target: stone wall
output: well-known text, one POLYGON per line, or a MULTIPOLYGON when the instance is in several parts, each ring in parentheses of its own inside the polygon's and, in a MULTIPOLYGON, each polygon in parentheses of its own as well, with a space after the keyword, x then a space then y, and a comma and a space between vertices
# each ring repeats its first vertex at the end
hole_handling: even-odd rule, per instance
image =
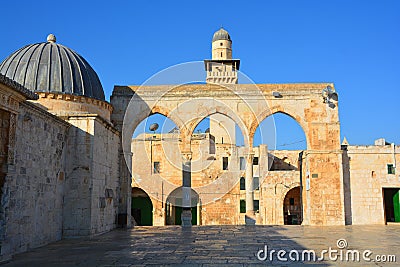
POLYGON ((66 183, 66 189, 64 213, 64 233, 65 237, 92 235, 108 231, 116 227, 116 218, 119 180, 118 182, 118 155, 119 137, 118 132, 114 129, 104 120, 99 117, 91 115, 85 116, 68 117, 68 122, 74 125, 69 129, 68 140, 68 157, 66 183))
POLYGON ((91 221, 91 234, 101 233, 116 228, 116 223, 118 206, 119 178, 118 164, 119 152, 118 148, 120 140, 119 133, 103 120, 98 119, 94 121, 94 125, 93 160, 92 166, 93 168, 92 176, 91 201, 91 208, 92 212, 91 221))
POLYGON ((262 224, 275 224, 280 225, 284 224, 283 209, 284 199, 288 191, 293 188, 300 186, 300 172, 297 170, 282 170, 278 171, 269 171, 267 177, 263 181, 260 187, 260 200, 259 223, 262 224))
MULTIPOLYGON (((240 178, 245 176, 245 170, 240 170, 240 158, 246 159, 246 152, 244 148, 228 144, 213 144, 211 134, 194 134, 191 139, 192 159, 192 168, 191 179, 192 187, 199 195, 201 203, 199 224, 210 225, 245 224, 245 213, 240 213, 240 200, 246 200, 246 190, 240 190, 240 178), (228 170, 233 171, 232 187, 227 189, 223 194, 214 194, 213 190, 205 191, 204 187, 219 179, 227 172, 223 170, 223 156, 228 158, 228 170), (209 148, 215 145, 215 149, 209 148), (210 199, 211 195, 216 199, 210 199)), ((182 171, 179 167, 183 163, 178 144, 178 134, 148 134, 140 135, 132 141, 133 160, 132 167, 134 173, 132 186, 142 188, 149 196, 153 204, 153 225, 165 225, 165 216, 164 203, 175 188, 182 186, 182 171), (152 173, 151 162, 159 162, 159 173, 152 173)), ((260 185, 258 189, 254 190, 254 200, 259 202, 259 207, 256 215, 258 224, 284 224, 283 209, 283 200, 290 189, 300 186, 300 174, 298 160, 300 151, 278 150, 267 152, 266 146, 254 147, 254 157, 258 157, 258 164, 253 166, 253 177, 259 177, 260 185), (276 170, 267 172, 268 165, 275 166, 276 170)), ((214 190, 220 187, 213 187, 214 190)))
POLYGON ((64 176, 66 149, 65 139, 68 126, 65 122, 27 102, 20 102, 19 107, 19 113, 16 117, 15 142, 12 148, 15 154, 14 163, 8 166, 8 171, 3 189, 3 193, 1 205, 5 212, 1 229, 2 235, 1 254, 3 258, 9 255, 25 251, 29 249, 62 239, 62 235, 64 176))
POLYGON ((346 221, 349 224, 385 224, 384 212, 383 193, 383 188, 400 188, 400 177, 398 172, 394 174, 388 174, 387 164, 392 164, 395 166, 400 159, 400 154, 394 151, 400 151, 400 146, 393 147, 392 145, 385 145, 381 146, 347 146, 347 157, 347 161, 343 162, 349 166, 349 179, 344 179, 345 187, 350 195, 350 200, 344 204, 352 206, 347 208, 346 221))

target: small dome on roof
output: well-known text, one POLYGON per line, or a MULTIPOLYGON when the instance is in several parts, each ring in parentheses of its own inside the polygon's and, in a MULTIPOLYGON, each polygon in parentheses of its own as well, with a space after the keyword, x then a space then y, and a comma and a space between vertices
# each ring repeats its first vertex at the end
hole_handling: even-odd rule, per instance
POLYGON ((101 83, 96 73, 86 60, 73 50, 60 44, 56 43, 56 37, 51 33, 47 38, 47 42, 38 43, 25 46, 12 54, 0 64, 0 73, 22 85, 26 88, 34 92, 49 92, 63 94, 68 94, 84 96, 105 101, 104 92, 101 83))
POLYGON ((231 39, 229 34, 222 26, 219 30, 214 33, 212 41, 215 42, 213 41, 223 40, 227 40, 231 41, 231 39))

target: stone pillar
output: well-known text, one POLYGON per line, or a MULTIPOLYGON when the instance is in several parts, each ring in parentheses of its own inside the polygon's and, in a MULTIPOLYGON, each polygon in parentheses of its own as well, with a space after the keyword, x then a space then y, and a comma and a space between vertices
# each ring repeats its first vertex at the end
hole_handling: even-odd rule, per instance
POLYGON ((191 219, 192 221, 191 204, 192 206, 191 199, 191 165, 192 153, 190 152, 183 152, 182 155, 182 179, 183 177, 182 186, 182 212, 181 216, 182 226, 184 227, 188 227, 192 226, 191 219))
POLYGON ((248 153, 247 156, 245 179, 246 199, 246 224, 254 224, 255 222, 254 209, 254 198, 253 177, 253 163, 254 153, 248 153))
POLYGON ((129 170, 128 165, 132 166, 132 153, 128 152, 124 153, 121 148, 119 156, 120 158, 119 160, 120 164, 119 168, 120 180, 119 205, 118 210, 118 227, 124 227, 131 228, 131 189, 132 191, 131 182, 131 174, 129 170))

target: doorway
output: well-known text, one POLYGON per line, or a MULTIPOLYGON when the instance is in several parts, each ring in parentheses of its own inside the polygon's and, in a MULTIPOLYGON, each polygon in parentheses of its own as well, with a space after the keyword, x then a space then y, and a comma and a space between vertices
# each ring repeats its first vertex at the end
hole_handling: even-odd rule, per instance
POLYGON ((400 202, 399 195, 400 189, 398 188, 383 188, 384 209, 385 217, 385 221, 386 223, 391 222, 400 222, 400 202))
POLYGON ((295 187, 290 190, 287 193, 284 200, 283 206, 284 220, 284 224, 287 225, 300 225, 302 221, 301 214, 301 210, 300 191, 300 187, 295 187))
POLYGON ((137 225, 142 226, 149 226, 153 225, 153 206, 150 198, 146 192, 139 188, 135 187, 133 188, 132 189, 132 201, 131 210, 132 216, 134 219, 137 225))
MULTIPOLYGON (((181 215, 183 210, 183 203, 182 198, 183 194, 182 187, 180 187, 171 192, 171 193, 168 197, 165 205, 166 219, 166 225, 182 225, 181 215)), ((192 216, 192 225, 198 225, 200 211, 201 205, 200 207, 200 202, 199 195, 192 189, 190 189, 190 207, 186 207, 189 209, 190 208, 192 216)))

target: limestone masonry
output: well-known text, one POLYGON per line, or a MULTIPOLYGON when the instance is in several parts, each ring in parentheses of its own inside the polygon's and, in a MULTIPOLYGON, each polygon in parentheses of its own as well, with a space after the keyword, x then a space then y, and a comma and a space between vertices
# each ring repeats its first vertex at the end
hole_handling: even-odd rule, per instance
POLYGON ((373 145, 355 146, 340 140, 339 105, 337 93, 332 83, 267 84, 238 84, 240 60, 232 58, 232 40, 228 32, 222 28, 214 34, 212 41, 212 58, 204 61, 206 84, 135 86, 115 86, 109 103, 105 100, 102 86, 96 73, 84 59, 74 51, 57 43, 54 35, 50 35, 47 42, 27 46, 11 54, 0 66, 0 262, 10 259, 12 255, 65 238, 96 235, 120 227, 129 227, 137 225, 232 225, 249 224, 272 225, 294 224, 313 225, 380 224, 400 222, 400 177, 396 170, 396 163, 400 160, 399 147, 380 138, 373 145), (263 120, 277 113, 283 113, 298 123, 304 131, 307 148, 301 151, 270 148, 266 145, 253 146, 255 132, 263 120), (153 125, 153 130, 132 137, 138 125, 152 114, 163 114, 175 123, 176 128, 169 132, 157 132, 157 125, 153 125), (194 130, 205 118, 209 119, 209 129, 199 132, 194 130), (237 145, 237 130, 243 135, 244 145, 237 145))

